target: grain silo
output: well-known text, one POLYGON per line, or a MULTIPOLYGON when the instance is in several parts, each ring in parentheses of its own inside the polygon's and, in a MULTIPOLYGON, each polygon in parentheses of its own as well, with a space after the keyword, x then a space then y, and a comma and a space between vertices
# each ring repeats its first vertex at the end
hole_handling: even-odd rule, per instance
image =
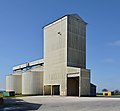
POLYGON ((6 91, 15 91, 16 94, 21 94, 22 92, 22 76, 20 75, 7 75, 6 78, 6 91))
POLYGON ((43 72, 38 71, 40 72, 36 71, 27 71, 23 73, 22 74, 22 94, 25 95, 30 95, 43 94, 43 72))

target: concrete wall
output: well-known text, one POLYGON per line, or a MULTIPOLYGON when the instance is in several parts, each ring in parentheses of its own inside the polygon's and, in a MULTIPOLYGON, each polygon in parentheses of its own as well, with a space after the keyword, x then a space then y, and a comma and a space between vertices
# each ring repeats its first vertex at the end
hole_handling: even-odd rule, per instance
POLYGON ((66 90, 67 84, 66 75, 67 59, 67 16, 64 17, 50 24, 45 27, 44 28, 44 62, 45 60, 44 69, 44 81, 45 85, 60 85, 60 95, 66 95, 66 90))
POLYGON ((90 96, 90 70, 86 69, 81 69, 80 74, 80 80, 79 84, 80 88, 79 96, 90 96))
POLYGON ((22 76, 20 75, 9 75, 7 76, 6 77, 6 91, 15 91, 16 94, 21 94, 22 92, 22 76))
POLYGON ((43 72, 34 71, 30 72, 32 71, 26 71, 28 72, 24 72, 22 75, 22 94, 25 95, 30 95, 39 94, 43 94, 43 72))
MULTIPOLYGON (((44 63, 45 61, 44 68, 44 81, 45 85, 60 85, 60 95, 67 95, 67 75, 69 72, 69 70, 74 70, 73 73, 75 73, 76 69, 68 69, 67 66, 71 67, 82 68, 86 69, 86 24, 78 15, 74 14, 70 15, 67 15, 49 24, 44 27, 44 63)), ((82 71, 82 74, 77 68, 78 73, 82 75, 80 79, 81 81, 80 85, 81 89, 80 90, 81 94, 85 94, 86 95, 90 93, 90 89, 89 85, 90 83, 90 79, 85 79, 87 78, 83 76, 86 76, 87 71, 82 71), (85 75, 83 74, 84 72, 85 74, 85 75)))
POLYGON ((72 67, 67 67, 67 74, 78 74, 79 73, 80 75, 80 68, 72 67))
POLYGON ((95 85, 91 83, 90 86, 90 96, 96 96, 96 86, 95 85))
POLYGON ((70 15, 72 16, 68 16, 68 33, 67 40, 68 38, 67 42, 68 40, 67 45, 67 65, 73 67, 86 68, 86 23, 77 15, 70 15))
POLYGON ((50 85, 45 85, 44 88, 44 95, 51 95, 52 94, 51 89, 52 86, 50 85))
MULTIPOLYGON (((67 67, 67 76, 70 78, 78 77, 79 75, 79 96, 90 96, 90 70, 86 69, 77 68, 73 67, 67 67)), ((72 87, 76 87, 74 86, 72 86, 73 85, 71 82, 71 88, 72 87)))

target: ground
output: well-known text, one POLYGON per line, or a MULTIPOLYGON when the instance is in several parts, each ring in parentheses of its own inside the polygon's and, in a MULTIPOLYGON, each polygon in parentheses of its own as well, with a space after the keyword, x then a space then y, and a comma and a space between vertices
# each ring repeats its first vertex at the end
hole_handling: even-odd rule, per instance
POLYGON ((4 110, 5 111, 13 111, 18 110, 16 111, 23 110, 28 110, 49 111, 120 111, 120 98, 119 96, 109 97, 69 97, 51 96, 32 96, 30 97, 21 97, 14 99, 16 98, 11 98, 5 99, 6 107, 1 107, 0 111, 2 111, 3 108, 4 110), (9 102, 12 105, 8 105, 9 102))

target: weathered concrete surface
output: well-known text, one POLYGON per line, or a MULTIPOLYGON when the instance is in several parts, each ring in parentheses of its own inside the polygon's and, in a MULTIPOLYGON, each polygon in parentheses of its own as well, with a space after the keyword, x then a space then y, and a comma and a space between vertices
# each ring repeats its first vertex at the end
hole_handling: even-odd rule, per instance
POLYGON ((120 111, 120 97, 67 97, 51 96, 35 96, 37 97, 33 96, 35 97, 28 97, 20 98, 27 102, 37 104, 41 104, 41 107, 39 107, 38 111, 120 111))
POLYGON ((120 111, 120 97, 69 97, 51 96, 32 96, 28 97, 14 98, 9 98, 5 99, 5 105, 2 107, 0 107, 0 111, 20 111, 18 110, 27 111, 60 111, 120 111))
POLYGON ((0 104, 0 111, 23 111, 36 110, 40 108, 41 106, 41 104, 34 103, 30 103, 23 100, 24 99, 16 98, 4 98, 4 102, 1 106, 0 104))

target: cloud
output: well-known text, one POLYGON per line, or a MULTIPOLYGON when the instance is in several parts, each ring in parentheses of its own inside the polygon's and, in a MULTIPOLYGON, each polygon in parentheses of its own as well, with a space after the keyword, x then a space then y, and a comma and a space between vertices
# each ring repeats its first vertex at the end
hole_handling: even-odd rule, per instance
POLYGON ((104 58, 103 62, 108 63, 113 63, 115 61, 113 59, 109 58, 105 59, 104 58))
POLYGON ((110 43, 108 43, 108 45, 113 46, 120 46, 120 40, 115 41, 110 43))

